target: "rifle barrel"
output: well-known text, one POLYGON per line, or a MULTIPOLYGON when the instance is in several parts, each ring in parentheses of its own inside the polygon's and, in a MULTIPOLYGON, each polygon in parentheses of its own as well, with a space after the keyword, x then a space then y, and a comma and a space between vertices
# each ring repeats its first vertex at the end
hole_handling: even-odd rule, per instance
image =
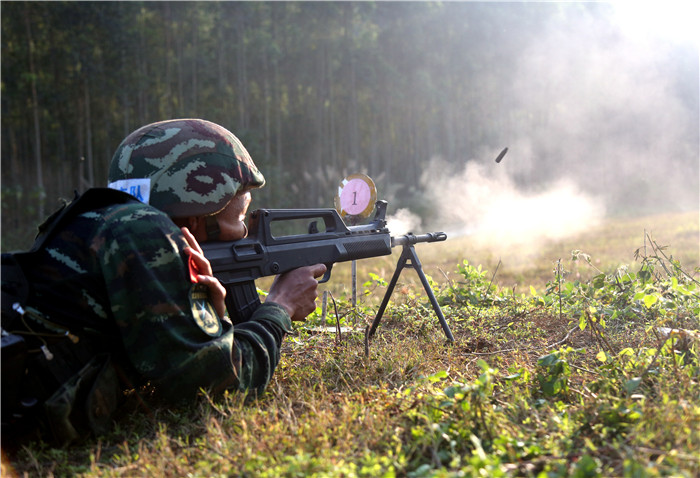
POLYGON ((445 241, 447 237, 446 233, 442 232, 436 232, 432 233, 428 233, 420 235, 414 235, 413 233, 409 233, 401 236, 391 237, 391 247, 406 245, 410 245, 418 243, 427 242, 434 242, 445 241))

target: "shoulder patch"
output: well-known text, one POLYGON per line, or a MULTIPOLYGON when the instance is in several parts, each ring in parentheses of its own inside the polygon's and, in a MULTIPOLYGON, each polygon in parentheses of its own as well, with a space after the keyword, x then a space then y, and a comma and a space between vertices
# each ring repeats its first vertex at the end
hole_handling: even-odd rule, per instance
POLYGON ((221 335, 222 329, 221 321, 208 298, 208 287, 201 284, 193 284, 189 294, 190 304, 195 322, 208 336, 217 337, 221 335))

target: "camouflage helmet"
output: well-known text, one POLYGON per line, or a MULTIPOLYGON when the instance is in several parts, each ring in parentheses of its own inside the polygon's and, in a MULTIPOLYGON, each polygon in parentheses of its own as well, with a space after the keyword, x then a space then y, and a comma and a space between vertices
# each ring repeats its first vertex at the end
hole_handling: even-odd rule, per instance
POLYGON ((220 212, 238 192, 263 186, 266 182, 242 144, 230 131, 214 123, 199 119, 176 119, 149 124, 138 129, 125 138, 116 150, 109 167, 109 186, 132 194, 175 218, 194 216, 207 216, 220 212))

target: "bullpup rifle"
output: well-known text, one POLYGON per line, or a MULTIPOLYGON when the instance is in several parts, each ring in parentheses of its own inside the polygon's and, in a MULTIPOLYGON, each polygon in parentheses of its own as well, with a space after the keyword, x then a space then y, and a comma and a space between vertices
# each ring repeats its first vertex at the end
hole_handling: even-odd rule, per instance
POLYGON ((259 209, 251 213, 248 226, 250 235, 238 241, 222 242, 206 242, 201 245, 204 253, 211 265, 213 274, 227 290, 226 304, 231 320, 235 323, 246 322, 261 303, 254 280, 259 278, 285 273, 297 268, 322 263, 326 265, 327 270, 320 283, 329 281, 334 263, 388 255, 394 246, 403 246, 403 252, 382 304, 370 330, 370 336, 375 332, 401 271, 405 266, 416 269, 449 341, 454 339, 424 274, 413 247, 416 243, 443 241, 448 237, 442 232, 419 235, 409 234, 392 237, 386 223, 387 201, 377 201, 375 217, 366 225, 347 226, 334 208, 303 209, 259 209), (306 226, 305 233, 289 233, 289 226, 297 225, 302 220, 306 226))

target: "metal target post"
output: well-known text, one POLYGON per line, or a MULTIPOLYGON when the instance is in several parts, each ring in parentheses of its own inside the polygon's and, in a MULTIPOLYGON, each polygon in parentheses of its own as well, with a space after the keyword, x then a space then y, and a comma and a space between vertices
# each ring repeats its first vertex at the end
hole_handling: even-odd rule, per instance
MULTIPOLYGON (((351 274, 352 306, 353 310, 355 310, 357 305, 357 261, 352 259, 351 264, 351 274)), ((352 226, 357 225, 359 221, 357 216, 348 216, 345 220, 352 226)))
MULTIPOLYGON (((351 174, 342 180, 339 186, 337 194, 335 198, 335 208, 344 220, 351 225, 357 225, 362 219, 366 219, 373 211, 377 196, 376 186, 371 178, 363 174, 351 174)), ((354 259, 351 264, 352 288, 352 306, 354 310, 357 304, 357 265, 354 259)))
POLYGON ((352 284, 352 308, 355 309, 357 304, 357 269, 356 260, 352 260, 351 268, 352 284))

